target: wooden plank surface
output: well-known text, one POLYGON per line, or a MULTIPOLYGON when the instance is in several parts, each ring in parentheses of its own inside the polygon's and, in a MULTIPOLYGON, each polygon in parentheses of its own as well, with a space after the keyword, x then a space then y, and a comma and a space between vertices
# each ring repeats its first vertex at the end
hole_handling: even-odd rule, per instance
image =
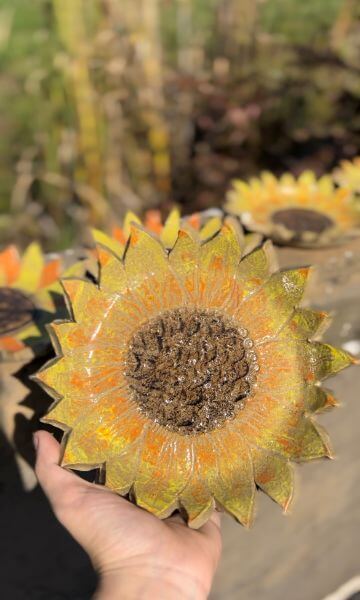
POLYGON ((296 494, 289 514, 284 516, 276 505, 262 493, 258 493, 258 514, 253 530, 247 531, 227 517, 223 517, 224 551, 211 596, 212 600, 319 600, 350 578, 360 572, 360 367, 353 367, 330 381, 331 387, 342 402, 342 406, 321 416, 319 420, 330 432, 336 456, 335 460, 316 461, 296 467, 296 494))

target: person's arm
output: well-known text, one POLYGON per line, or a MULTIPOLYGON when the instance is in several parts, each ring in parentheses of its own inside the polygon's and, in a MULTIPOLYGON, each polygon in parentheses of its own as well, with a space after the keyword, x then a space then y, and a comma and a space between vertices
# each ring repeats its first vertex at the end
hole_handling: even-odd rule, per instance
POLYGON ((104 487, 86 482, 71 472, 59 466, 60 445, 48 432, 40 431, 35 434, 34 441, 37 456, 36 473, 39 481, 47 496, 58 519, 88 554, 101 579, 95 596, 96 600, 154 600, 204 600, 208 596, 221 551, 221 539, 219 514, 215 513, 206 525, 196 531, 187 527, 179 514, 162 521, 104 487))

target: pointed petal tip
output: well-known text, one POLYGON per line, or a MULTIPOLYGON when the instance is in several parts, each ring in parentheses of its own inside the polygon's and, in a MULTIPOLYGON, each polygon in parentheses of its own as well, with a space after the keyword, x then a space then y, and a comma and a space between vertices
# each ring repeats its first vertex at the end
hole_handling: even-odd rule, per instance
POLYGON ((187 516, 187 522, 188 526, 192 529, 199 529, 209 520, 215 509, 215 501, 212 499, 211 503, 207 506, 199 513, 194 516, 190 515, 186 509, 186 508, 181 505, 180 508, 182 508, 187 516))
POLYGON ((60 281, 62 287, 66 295, 70 298, 78 287, 79 286, 79 282, 84 280, 77 278, 62 278, 60 281))
POLYGON ((149 512, 158 518, 162 520, 169 518, 174 512, 178 507, 177 502, 166 507, 161 509, 157 509, 154 505, 151 505, 147 502, 142 500, 141 496, 138 497, 135 492, 134 495, 137 506, 149 512))
POLYGON ((255 519, 255 494, 252 498, 251 503, 248 507, 247 512, 239 511, 238 507, 232 508, 230 505, 224 506, 224 504, 220 504, 221 508, 228 514, 234 518, 238 523, 242 525, 245 529, 250 530, 253 526, 255 519))

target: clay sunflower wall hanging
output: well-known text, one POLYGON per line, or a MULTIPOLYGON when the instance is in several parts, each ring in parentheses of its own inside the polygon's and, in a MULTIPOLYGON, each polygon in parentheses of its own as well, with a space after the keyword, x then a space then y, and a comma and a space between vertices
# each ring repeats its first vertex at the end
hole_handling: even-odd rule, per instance
POLYGON ((0 357, 10 359, 21 357, 19 353, 29 347, 35 352, 47 345, 49 341, 45 329, 45 324, 56 317, 56 308, 55 304, 56 294, 61 301, 61 288, 58 282, 62 269, 62 264, 60 258, 46 259, 37 243, 32 243, 21 256, 15 246, 9 246, 0 253, 0 357))
POLYGON ((129 494, 139 505, 162 519, 179 508, 185 512, 190 526, 199 527, 208 519, 215 505, 221 506, 245 525, 252 523, 256 485, 286 509, 293 494, 292 460, 303 461, 331 455, 326 435, 314 420, 313 413, 334 404, 333 396, 319 385, 323 379, 339 371, 354 361, 347 353, 314 340, 326 323, 326 314, 299 308, 309 274, 308 267, 277 273, 270 242, 243 258, 236 229, 226 223, 217 235, 203 244, 182 229, 170 254, 160 242, 138 226, 133 226, 124 259, 120 260, 109 249, 99 248, 101 270, 99 286, 80 280, 63 281, 72 317, 71 321, 54 323, 51 328, 58 357, 38 373, 38 381, 57 399, 44 421, 64 430, 62 466, 85 470, 105 465, 107 486, 122 495, 129 494))
POLYGON ((310 247, 323 246, 344 241, 360 231, 360 211, 354 200, 351 190, 347 188, 336 188, 331 177, 326 175, 317 180, 313 172, 306 171, 296 180, 292 174, 287 173, 278 179, 270 173, 264 173, 258 178, 254 178, 247 182, 236 179, 233 183, 233 188, 228 194, 225 208, 231 214, 237 215, 248 229, 262 233, 279 243, 310 247))

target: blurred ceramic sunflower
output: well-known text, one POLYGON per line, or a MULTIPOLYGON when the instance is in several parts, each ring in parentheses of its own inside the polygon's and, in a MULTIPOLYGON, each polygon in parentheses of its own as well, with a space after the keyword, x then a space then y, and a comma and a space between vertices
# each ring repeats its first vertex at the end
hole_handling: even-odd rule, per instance
POLYGON ((228 193, 226 207, 229 213, 239 216, 243 224, 251 230, 260 232, 270 237, 277 242, 302 246, 319 246, 339 242, 359 232, 360 220, 360 210, 356 207, 351 191, 346 188, 335 188, 331 177, 326 175, 317 180, 313 172, 306 171, 296 180, 292 174, 285 174, 278 179, 270 173, 264 172, 260 178, 253 178, 248 183, 237 179, 233 183, 233 189, 228 193))
POLYGON ((48 339, 44 331, 45 324, 55 318, 56 304, 56 295, 61 300, 61 288, 58 281, 62 268, 62 263, 59 257, 46 260, 37 243, 31 243, 21 257, 15 245, 9 246, 0 253, 0 355, 4 357, 13 356, 29 346, 34 350, 45 344, 48 339))
POLYGON ((349 189, 356 194, 360 194, 360 155, 352 160, 345 160, 340 163, 340 167, 335 170, 333 175, 335 182, 341 186, 349 189))
POLYGON ((105 465, 107 486, 122 495, 128 494, 142 507, 163 519, 176 509, 185 510, 190 527, 199 527, 208 519, 215 505, 221 506, 246 526, 252 522, 255 491, 257 485, 286 510, 293 494, 293 476, 289 460, 303 461, 331 455, 326 435, 313 420, 312 414, 335 403, 332 395, 320 387, 320 381, 352 363, 353 359, 345 352, 314 340, 326 323, 326 315, 297 307, 303 295, 309 272, 308 268, 276 272, 271 244, 267 244, 243 257, 237 230, 226 222, 216 236, 203 243, 183 229, 170 253, 148 232, 134 224, 123 261, 103 246, 98 249, 101 268, 99 285, 73 279, 63 281, 73 321, 53 323, 51 330, 58 357, 38 373, 38 381, 57 399, 44 421, 65 430, 62 465, 84 470, 105 465))
MULTIPOLYGON (((211 209, 183 217, 180 216, 180 212, 178 208, 173 208, 164 222, 162 221, 161 212, 158 210, 150 210, 145 213, 145 217, 143 222, 134 212, 128 211, 125 216, 122 226, 114 226, 111 236, 97 229, 92 230, 94 240, 96 244, 109 248, 119 257, 123 256, 130 236, 131 226, 135 224, 141 226, 158 238, 167 250, 170 250, 174 245, 177 239, 180 228, 187 230, 198 236, 199 240, 204 241, 215 235, 221 228, 224 218, 222 211, 215 209, 211 209)), ((242 240, 243 250, 252 251, 261 241, 261 236, 256 234, 249 234, 243 237, 241 229, 234 220, 232 225, 234 228, 238 227, 240 236, 242 240)))

